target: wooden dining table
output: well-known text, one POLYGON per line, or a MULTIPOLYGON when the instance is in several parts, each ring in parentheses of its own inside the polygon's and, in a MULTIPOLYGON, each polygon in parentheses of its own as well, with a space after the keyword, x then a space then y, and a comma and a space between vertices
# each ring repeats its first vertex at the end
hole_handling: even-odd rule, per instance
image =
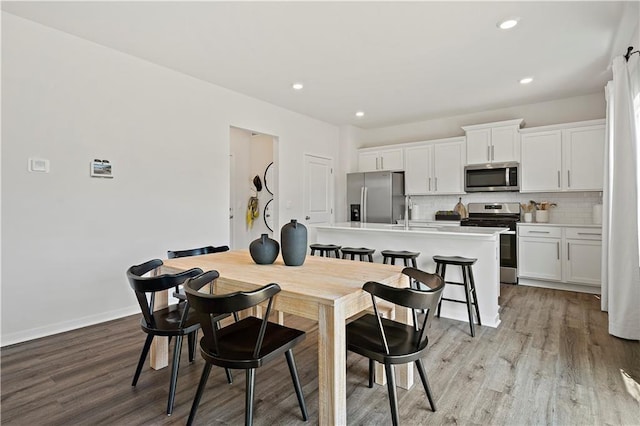
MULTIPOLYGON (((382 264, 312 256, 308 256, 302 266, 286 266, 280 257, 272 265, 259 265, 254 263, 247 250, 236 250, 221 253, 165 260, 160 273, 178 272, 197 267, 205 271, 216 270, 220 275, 215 285, 216 294, 237 291, 250 291, 272 282, 278 283, 282 290, 275 298, 273 308, 281 312, 318 321, 318 357, 319 425, 347 425, 346 380, 346 352, 345 325, 349 317, 371 308, 371 296, 361 289, 366 281, 375 281, 397 287, 408 287, 407 277, 401 274, 402 267, 382 264)), ((168 365, 168 344, 166 339, 154 339, 157 343, 151 352, 151 366, 157 369, 168 365)), ((409 389, 413 384, 413 369, 406 366, 396 366, 397 385, 409 389)), ((410 323, 411 317, 406 309, 395 309, 395 320, 410 323)), ((161 301, 165 303, 169 296, 156 298, 156 304, 162 307, 161 301)))

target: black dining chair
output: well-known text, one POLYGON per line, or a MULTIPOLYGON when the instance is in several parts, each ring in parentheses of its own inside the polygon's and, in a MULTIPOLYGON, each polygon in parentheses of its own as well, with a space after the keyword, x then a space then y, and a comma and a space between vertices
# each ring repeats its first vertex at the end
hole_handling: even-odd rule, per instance
MULTIPOLYGON (((207 254, 224 252, 229 251, 229 247, 226 245, 221 246, 208 246, 189 249, 181 250, 168 250, 167 255, 168 259, 195 256, 207 254)), ((186 296, 179 286, 177 286, 173 295, 173 296, 179 300, 186 300, 186 296)))
POLYGON ((393 426, 398 425, 398 410, 394 370, 393 365, 415 362, 433 412, 436 408, 421 357, 425 356, 428 343, 427 330, 436 309, 444 287, 444 282, 440 276, 424 272, 413 267, 405 267, 401 273, 409 277, 411 288, 397 288, 374 282, 366 282, 362 288, 372 296, 374 314, 367 314, 346 325, 347 349, 369 358, 369 388, 373 387, 374 361, 384 364, 386 375, 393 426), (376 297, 412 310, 413 321, 414 325, 409 325, 384 318, 380 314, 376 301, 376 297), (421 290, 421 285, 426 286, 426 290, 421 290))
POLYGON ((253 420, 253 403, 255 384, 255 369, 263 366, 278 356, 285 355, 304 421, 308 419, 306 407, 295 364, 292 348, 305 338, 305 332, 273 323, 268 321, 274 297, 280 290, 280 285, 273 283, 251 292, 238 292, 222 295, 214 295, 198 291, 203 287, 213 282, 219 276, 217 271, 210 271, 185 282, 184 287, 189 303, 195 311, 203 331, 203 337, 200 342, 201 354, 206 363, 194 399, 187 425, 193 423, 212 365, 229 368, 246 370, 245 425, 251 425, 253 420), (267 309, 262 319, 251 316, 220 329, 216 328, 216 319, 219 315, 232 313, 251 308, 268 300, 267 309))
MULTIPOLYGON (((154 304, 157 292, 164 291, 181 284, 188 278, 197 276, 202 273, 201 269, 195 268, 176 274, 165 274, 148 277, 143 276, 164 264, 160 259, 154 259, 139 265, 131 266, 127 271, 127 276, 131 287, 134 291, 142 312, 141 328, 147 335, 133 379, 132 386, 136 386, 138 380, 153 340, 155 336, 162 336, 175 337, 170 384, 169 396, 167 406, 167 414, 171 415, 173 409, 183 335, 193 336, 201 326, 196 318, 188 313, 188 305, 184 303, 173 304, 154 312, 154 304)), ((194 354, 190 346, 189 361, 193 362, 194 354)))

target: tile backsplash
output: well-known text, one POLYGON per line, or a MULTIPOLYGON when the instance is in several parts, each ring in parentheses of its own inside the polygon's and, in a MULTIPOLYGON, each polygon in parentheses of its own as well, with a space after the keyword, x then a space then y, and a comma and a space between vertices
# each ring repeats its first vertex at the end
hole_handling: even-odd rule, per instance
POLYGON ((490 193, 471 193, 459 196, 455 195, 439 195, 411 196, 412 204, 418 205, 419 217, 412 219, 435 220, 435 212, 439 210, 453 210, 460 196, 465 206, 471 202, 481 203, 488 202, 510 202, 527 203, 531 200, 538 202, 545 201, 556 203, 557 207, 552 208, 549 212, 549 222, 567 224, 592 224, 592 205, 597 204, 602 204, 601 192, 540 193, 496 192, 490 193))

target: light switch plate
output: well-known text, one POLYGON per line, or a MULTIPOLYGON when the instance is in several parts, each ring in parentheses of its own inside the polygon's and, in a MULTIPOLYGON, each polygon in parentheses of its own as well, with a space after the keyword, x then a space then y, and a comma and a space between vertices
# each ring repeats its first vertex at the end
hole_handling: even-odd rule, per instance
POLYGON ((50 163, 48 159, 34 158, 29 158, 28 165, 28 170, 31 172, 49 173, 50 169, 50 163))

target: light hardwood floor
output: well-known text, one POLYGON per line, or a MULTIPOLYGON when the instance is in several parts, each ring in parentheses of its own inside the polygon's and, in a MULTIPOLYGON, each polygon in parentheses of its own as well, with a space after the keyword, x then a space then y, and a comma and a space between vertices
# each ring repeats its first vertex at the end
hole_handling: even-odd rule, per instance
MULTIPOLYGON (((640 342, 617 339, 607 334, 607 315, 599 310, 599 299, 591 295, 520 286, 502 285, 502 323, 498 329, 478 326, 476 338, 469 337, 467 323, 435 318, 430 333, 430 352, 424 360, 438 410, 431 412, 419 381, 411 390, 398 389, 400 423, 407 425, 435 424, 504 425, 546 424, 569 425, 606 424, 640 425, 640 342)), ((136 388, 129 386, 145 336, 134 316, 5 348, 1 352, 1 424, 32 425, 121 424, 185 424, 204 362, 198 357, 192 365, 188 363, 186 347, 182 357, 174 413, 170 418, 165 415, 170 370, 144 370, 136 388)), ((256 371, 255 425, 303 424, 284 358, 256 371)), ((348 423, 354 425, 391 424, 386 386, 367 387, 367 360, 349 352, 347 376, 348 423)), ((244 373, 237 371, 233 385, 226 384, 224 370, 213 368, 195 424, 242 425, 244 413, 244 373)), ((308 330, 307 339, 294 351, 310 417, 309 424, 318 423, 317 352, 317 324, 287 315, 286 324, 308 330)))

